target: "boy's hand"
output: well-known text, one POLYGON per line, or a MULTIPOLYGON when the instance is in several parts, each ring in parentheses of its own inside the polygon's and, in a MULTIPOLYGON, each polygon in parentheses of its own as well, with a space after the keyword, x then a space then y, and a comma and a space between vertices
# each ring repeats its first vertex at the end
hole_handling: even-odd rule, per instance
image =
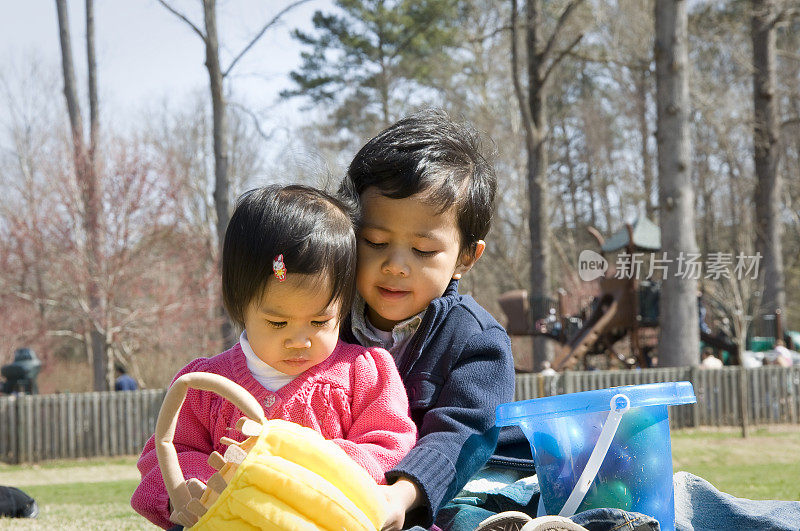
POLYGON ((417 506, 421 503, 421 496, 417 487, 414 483, 404 478, 400 478, 393 485, 379 485, 380 492, 384 495, 387 503, 387 518, 381 531, 397 531, 403 528, 406 512, 411 509, 417 506))

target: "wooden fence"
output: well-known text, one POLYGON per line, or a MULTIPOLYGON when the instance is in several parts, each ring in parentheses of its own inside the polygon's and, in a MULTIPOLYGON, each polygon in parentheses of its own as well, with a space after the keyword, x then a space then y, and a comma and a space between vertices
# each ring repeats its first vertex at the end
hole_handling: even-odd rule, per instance
POLYGON ((515 399, 519 400, 626 385, 676 381, 690 381, 693 385, 698 404, 669 407, 671 425, 676 428, 706 426, 731 426, 800 423, 800 367, 788 367, 770 366, 751 369, 743 369, 739 367, 726 367, 719 369, 702 369, 698 367, 651 369, 643 370, 567 372, 550 376, 535 374, 518 375, 515 399))
MULTIPOLYGON (((165 390, 143 390, 141 391, 0 397, 0 461, 11 463, 26 463, 54 459, 137 454, 154 430, 156 418, 165 390)), ((672 426, 677 428, 699 426, 740 426, 744 421, 751 425, 800 423, 800 368, 767 367, 752 369, 733 367, 705 370, 694 367, 620 371, 569 372, 550 376, 523 374, 517 376, 516 400, 520 400, 617 386, 670 381, 691 381, 699 403, 669 408, 672 426)))
POLYGON ((166 390, 143 390, 130 392, 105 392, 4 396, 0 397, 0 460, 9 463, 26 463, 54 459, 138 454, 148 437, 155 431, 155 421, 166 390))

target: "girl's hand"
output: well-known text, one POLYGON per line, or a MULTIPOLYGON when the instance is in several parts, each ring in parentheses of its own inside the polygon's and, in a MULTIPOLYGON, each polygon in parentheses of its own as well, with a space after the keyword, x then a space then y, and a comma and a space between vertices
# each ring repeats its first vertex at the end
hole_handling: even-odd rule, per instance
POLYGON ((397 531, 403 528, 406 512, 420 504, 422 498, 416 485, 412 482, 404 478, 400 478, 393 485, 379 485, 380 492, 384 495, 387 503, 387 518, 381 531, 397 531))

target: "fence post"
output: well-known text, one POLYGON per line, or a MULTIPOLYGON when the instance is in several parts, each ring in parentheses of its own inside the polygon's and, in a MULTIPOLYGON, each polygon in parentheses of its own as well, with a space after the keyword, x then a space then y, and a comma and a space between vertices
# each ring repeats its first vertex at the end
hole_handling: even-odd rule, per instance
MULTIPOLYGON (((693 388, 694 392, 697 393, 698 375, 699 367, 695 365, 690 367, 689 378, 693 388)), ((699 419, 700 413, 699 408, 697 402, 691 406, 692 408, 692 426, 696 429, 699 425, 699 419)))
POLYGON ((748 385, 747 370, 744 366, 740 366, 739 371, 739 377, 740 413, 740 418, 742 434, 743 439, 749 437, 749 422, 748 418, 749 414, 748 399, 747 397, 748 393, 748 385))
POLYGON ((9 463, 16 464, 20 463, 20 434, 21 432, 19 419, 21 414, 20 407, 20 401, 17 395, 10 395, 9 398, 10 402, 9 407, 10 416, 9 429, 10 430, 9 437, 10 452, 9 453, 10 459, 9 463))
POLYGON ((28 436, 28 428, 30 423, 29 418, 27 404, 27 395, 22 394, 17 396, 16 402, 17 410, 17 422, 16 427, 17 449, 16 464, 31 461, 30 440, 28 436))

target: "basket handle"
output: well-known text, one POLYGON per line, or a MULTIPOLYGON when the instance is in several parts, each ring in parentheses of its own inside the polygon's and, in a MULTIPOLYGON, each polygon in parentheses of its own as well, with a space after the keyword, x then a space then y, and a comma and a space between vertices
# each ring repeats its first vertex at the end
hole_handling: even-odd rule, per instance
POLYGON ((189 388, 214 392, 230 401, 248 417, 262 423, 266 420, 263 409, 255 398, 244 388, 227 378, 217 374, 204 372, 190 372, 177 378, 167 392, 159 412, 155 430, 155 447, 163 479, 174 511, 179 511, 192 499, 179 464, 173 441, 180 411, 189 388))

